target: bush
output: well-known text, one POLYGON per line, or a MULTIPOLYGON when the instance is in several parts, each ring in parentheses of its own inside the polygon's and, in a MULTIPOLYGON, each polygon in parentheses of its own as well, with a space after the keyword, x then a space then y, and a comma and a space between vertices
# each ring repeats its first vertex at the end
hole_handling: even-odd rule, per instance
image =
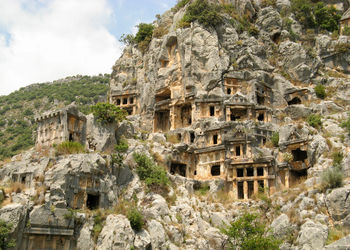
POLYGON ((325 191, 325 190, 330 189, 338 188, 343 186, 343 181, 344 177, 341 169, 337 167, 333 167, 329 168, 322 173, 321 180, 321 189, 325 191))
POLYGON ((265 228, 265 224, 258 221, 258 215, 254 214, 246 213, 235 221, 230 223, 230 225, 225 227, 221 229, 222 233, 228 236, 229 249, 272 249, 279 249, 279 245, 281 244, 281 241, 272 236, 267 236, 267 229, 265 228))
POLYGON ((176 12, 177 11, 182 8, 191 1, 189 0, 178 0, 177 4, 171 9, 176 12))
POLYGON ((278 147, 279 143, 279 132, 273 132, 273 133, 270 140, 271 140, 272 144, 276 147, 278 147))
POLYGON ((167 190, 167 187, 169 183, 169 178, 168 180, 167 174, 164 168, 155 164, 151 159, 144 154, 136 153, 133 154, 134 159, 137 164, 137 166, 136 171, 139 176, 141 180, 145 181, 146 185, 154 191, 162 191, 167 190))
POLYGON ((85 149, 83 145, 78 142, 76 142, 66 141, 56 146, 56 153, 60 155, 71 154, 85 153, 85 149))
POLYGON ((342 161, 344 157, 343 153, 341 152, 334 152, 332 156, 333 158, 333 166, 338 168, 342 168, 342 161))
POLYGON ((120 139, 117 145, 115 145, 115 150, 118 152, 123 153, 127 151, 129 146, 128 143, 128 141, 123 137, 121 138, 120 139))
POLYGON ((303 25, 305 29, 313 29, 315 28, 332 32, 338 30, 338 23, 341 17, 337 12, 337 10, 332 6, 330 7, 323 3, 319 1, 317 3, 313 3, 316 1, 308 0, 292 0, 291 3, 292 10, 296 17, 299 22, 303 25))
POLYGON ((350 35, 350 27, 346 26, 345 26, 342 32, 343 35, 348 36, 350 35))
POLYGON ((315 93, 318 98, 323 99, 326 97, 326 93, 324 85, 318 84, 314 89, 315 93))
POLYGON ((350 134, 350 112, 348 115, 348 119, 346 121, 342 122, 340 126, 346 130, 347 130, 349 136, 350 134))
POLYGON ((97 119, 99 122, 104 123, 110 123, 119 122, 125 119, 127 115, 127 113, 125 110, 121 109, 113 104, 107 103, 97 103, 97 104, 91 107, 93 114, 97 119))
POLYGON ((16 244, 15 240, 10 238, 10 236, 12 229, 12 224, 8 223, 3 220, 0 219, 0 249, 7 249, 12 248, 16 246, 16 244))
POLYGON ((132 229, 136 231, 137 232, 141 230, 143 228, 144 224, 144 219, 140 211, 136 208, 131 208, 133 209, 129 210, 127 217, 129 219, 132 229))
POLYGON ((321 115, 317 114, 312 114, 307 117, 307 121, 309 125, 317 129, 321 127, 322 126, 321 115))
POLYGON ((135 36, 135 42, 138 43, 139 43, 146 40, 147 39, 152 37, 154 27, 153 24, 140 23, 137 27, 138 27, 138 31, 135 36))
POLYGON ((339 43, 335 45, 335 52, 340 53, 346 53, 350 51, 350 44, 346 43, 339 43))
POLYGON ((219 13, 218 9, 219 8, 214 5, 210 4, 205 0, 196 0, 196 1, 189 5, 187 9, 185 14, 179 24, 180 27, 189 27, 191 22, 198 21, 198 22, 206 27, 215 27, 223 22, 223 21, 219 13))

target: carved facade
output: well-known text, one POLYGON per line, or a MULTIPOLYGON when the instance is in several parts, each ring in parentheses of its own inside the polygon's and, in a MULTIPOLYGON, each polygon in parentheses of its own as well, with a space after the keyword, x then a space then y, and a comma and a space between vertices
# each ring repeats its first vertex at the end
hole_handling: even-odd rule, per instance
POLYGON ((55 144, 59 144, 66 141, 75 141, 85 145, 86 137, 86 118, 83 114, 79 112, 75 106, 69 106, 63 109, 45 114, 35 119, 38 125, 37 133, 36 146, 38 148, 51 146, 55 144))
MULTIPOLYGON (((263 82, 248 83, 233 77, 227 74, 220 83, 224 95, 199 97, 194 86, 189 84, 183 84, 177 81, 170 83, 155 90, 153 116, 153 132, 165 133, 174 137, 177 141, 186 145, 182 152, 174 152, 168 166, 168 172, 201 181, 220 179, 225 181, 234 197, 238 199, 249 199, 260 190, 272 194, 278 186, 288 187, 293 184, 302 171, 309 167, 308 160, 303 158, 307 141, 298 143, 291 140, 289 145, 285 147, 282 145, 283 150, 292 154, 296 159, 289 164, 285 164, 281 158, 281 154, 277 157, 260 154, 258 149, 268 142, 273 132, 271 128, 273 95, 272 88, 263 82), (217 123, 214 127, 211 122, 217 123), (280 160, 284 164, 279 164, 280 160)), ((309 94, 307 89, 285 91, 285 98, 289 105, 296 104, 309 100, 309 94)), ((122 107, 122 98, 132 95, 127 89, 124 93, 112 96, 111 100, 122 107)), ((160 70, 164 70, 172 65, 174 58, 170 60, 162 60, 160 70)), ((138 92, 133 92, 134 100, 134 107, 139 107, 138 92)), ((132 113, 141 113, 139 108, 132 113)), ((168 56, 175 52, 170 50, 168 56)))

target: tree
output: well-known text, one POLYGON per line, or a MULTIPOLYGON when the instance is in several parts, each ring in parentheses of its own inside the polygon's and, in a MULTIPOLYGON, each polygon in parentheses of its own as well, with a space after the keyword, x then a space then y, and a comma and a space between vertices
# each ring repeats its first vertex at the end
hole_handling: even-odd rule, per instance
POLYGON ((316 23, 319 28, 323 30, 326 30, 332 32, 336 30, 338 30, 338 23, 341 17, 337 12, 337 11, 333 6, 331 7, 326 6, 323 2, 318 2, 315 7, 315 11, 314 12, 316 23))
POLYGON ((235 221, 228 226, 221 229, 222 233, 226 234, 228 237, 228 241, 229 249, 241 249, 248 250, 253 249, 270 250, 279 249, 279 245, 282 244, 280 240, 273 237, 267 235, 267 231, 264 223, 259 222, 257 214, 245 213, 235 221))
POLYGON ((127 113, 125 110, 121 109, 113 104, 107 103, 97 103, 97 104, 91 107, 93 114, 97 119, 100 122, 104 123, 108 123, 119 122, 125 119, 127 115, 127 113))
POLYGON ((0 248, 1 250, 4 249, 4 250, 10 248, 15 247, 15 244, 16 246, 15 240, 10 238, 10 234, 12 229, 12 224, 8 223, 3 220, 0 220, 0 248))

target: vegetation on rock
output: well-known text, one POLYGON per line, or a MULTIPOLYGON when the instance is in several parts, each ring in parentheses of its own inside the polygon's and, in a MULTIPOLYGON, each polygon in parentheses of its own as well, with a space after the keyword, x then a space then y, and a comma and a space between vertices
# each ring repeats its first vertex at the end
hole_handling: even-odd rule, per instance
POLYGON ((307 121, 309 125, 317 129, 321 127, 322 126, 321 115, 317 114, 312 114, 307 117, 307 121))
POLYGON ((161 192, 166 190, 169 183, 169 178, 168 180, 167 174, 164 168, 154 163, 155 162, 146 155, 142 153, 134 153, 133 155, 134 159, 137 164, 137 166, 136 171, 141 180, 145 181, 146 185, 153 191, 157 192, 159 191, 161 192))
POLYGON ((143 228, 144 224, 144 219, 142 214, 141 213, 138 209, 134 207, 128 212, 127 217, 129 219, 132 229, 136 231, 137 232, 141 230, 143 228))
POLYGON ((16 246, 16 243, 14 239, 11 239, 10 235, 12 228, 12 224, 8 223, 3 220, 0 220, 0 249, 7 249, 12 248, 16 246))
POLYGON ((258 221, 258 214, 245 213, 235 221, 230 223, 230 225, 224 227, 221 231, 228 236, 229 249, 246 249, 244 250, 253 249, 279 249, 279 245, 281 244, 281 241, 272 236, 268 236, 267 233, 268 230, 266 228, 265 223, 258 221))
POLYGON ((85 147, 81 144, 79 142, 67 141, 56 146, 56 154, 58 155, 75 154, 81 153, 85 152, 85 147))
POLYGON ((222 23, 222 18, 219 13, 220 7, 216 5, 210 4, 205 0, 197 0, 188 6, 188 7, 185 14, 179 24, 179 27, 183 28, 185 27, 189 27, 191 23, 191 22, 198 21, 198 22, 206 27, 214 27, 222 23))
POLYGON ((118 107, 113 104, 107 103, 97 103, 97 104, 91 107, 92 112, 99 122, 104 123, 110 123, 119 122, 125 119, 127 115, 126 111, 118 107))
POLYGON ((326 93, 324 85, 320 84, 318 84, 314 89, 315 93, 318 98, 323 99, 326 97, 326 93))
POLYGON ((292 0, 291 3, 292 10, 296 17, 299 22, 303 25, 305 29, 315 29, 326 30, 332 32, 338 30, 338 23, 341 17, 333 6, 329 7, 324 3, 320 1, 316 2, 311 0, 292 0))

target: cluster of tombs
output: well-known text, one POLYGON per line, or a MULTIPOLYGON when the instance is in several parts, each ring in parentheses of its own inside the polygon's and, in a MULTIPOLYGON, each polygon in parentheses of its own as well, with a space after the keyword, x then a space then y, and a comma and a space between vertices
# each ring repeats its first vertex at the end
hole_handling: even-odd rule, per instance
MULTIPOLYGON (((273 132, 268 125, 272 120, 272 113, 273 91, 266 83, 249 84, 232 77, 225 77, 221 85, 224 95, 216 97, 197 98, 194 85, 183 87, 179 82, 157 89, 154 97, 153 132, 160 132, 176 138, 177 142, 185 143, 188 147, 184 152, 173 153, 173 160, 169 164, 169 172, 190 178, 203 181, 215 179, 224 179, 229 186, 235 198, 242 199, 249 199, 260 190, 271 193, 275 191, 276 187, 291 187, 301 176, 305 176, 309 163, 307 152, 307 139, 299 137, 296 141, 290 140, 280 147, 281 151, 277 157, 263 155, 256 149, 264 146, 271 136, 273 132), (285 152, 293 156, 291 162, 285 163, 282 156, 285 152), (205 128, 197 129, 202 126, 200 124, 208 124, 205 128), (215 121, 215 127, 211 124, 210 120, 215 121)), ((132 91, 128 90, 125 94, 119 92, 111 95, 111 101, 116 105, 127 110, 132 115, 141 113, 136 90, 132 91)), ((288 105, 300 104, 310 98, 307 89, 294 89, 285 92, 285 99, 288 105)))

